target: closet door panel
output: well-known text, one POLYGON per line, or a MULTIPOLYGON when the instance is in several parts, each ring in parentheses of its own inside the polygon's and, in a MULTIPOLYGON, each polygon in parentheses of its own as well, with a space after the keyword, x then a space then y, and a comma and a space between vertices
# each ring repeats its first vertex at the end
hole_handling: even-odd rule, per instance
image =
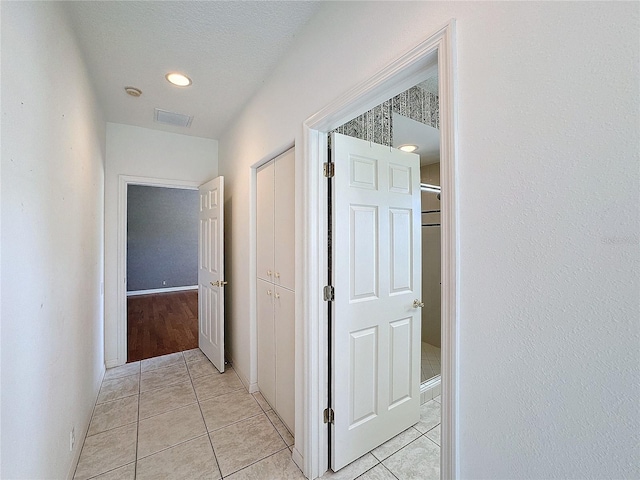
POLYGON ((257 282, 257 331, 258 363, 258 387, 260 391, 270 405, 274 407, 276 400, 275 369, 275 354, 274 309, 273 298, 274 300, 274 287, 271 283, 258 279, 257 282))
POLYGON ((258 278, 273 282, 274 258, 274 174, 275 169, 273 161, 268 164, 258 169, 257 174, 257 198, 256 221, 256 266, 258 278))
POLYGON ((295 290, 295 157, 293 147, 275 160, 275 218, 274 271, 274 283, 282 286, 291 290, 295 290))
POLYGON ((295 336, 295 293, 289 290, 275 287, 276 294, 274 300, 274 318, 276 342, 276 407, 277 413, 290 431, 294 433, 295 405, 295 358, 294 354, 295 336))

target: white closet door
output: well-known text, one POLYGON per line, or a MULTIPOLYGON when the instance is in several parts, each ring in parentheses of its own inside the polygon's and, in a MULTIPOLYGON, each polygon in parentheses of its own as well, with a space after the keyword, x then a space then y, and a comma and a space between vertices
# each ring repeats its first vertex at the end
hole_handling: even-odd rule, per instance
POLYGON ((256 243, 257 247, 256 256, 256 265, 258 278, 273 282, 274 257, 274 163, 270 162, 257 170, 257 194, 256 243))
POLYGON ((295 331, 295 293, 285 288, 275 287, 274 308, 274 318, 276 341, 276 406, 278 414, 290 431, 294 432, 295 406, 294 383, 295 375, 294 341, 295 331))
POLYGON ((258 278, 257 283, 257 335, 258 357, 258 386, 260 391, 270 405, 274 407, 276 398, 275 371, 275 339, 273 309, 274 289, 274 285, 258 278))
POLYGON ((275 159, 275 236, 274 253, 275 257, 274 264, 274 283, 282 286, 291 290, 295 290, 295 157, 293 148, 275 159))

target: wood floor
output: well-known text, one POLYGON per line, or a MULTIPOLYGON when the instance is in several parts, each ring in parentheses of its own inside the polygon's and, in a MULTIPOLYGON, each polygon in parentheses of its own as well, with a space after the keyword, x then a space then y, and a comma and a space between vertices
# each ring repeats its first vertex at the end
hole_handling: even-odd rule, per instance
POLYGON ((178 292, 127 297, 128 353, 127 362, 131 362, 195 348, 198 348, 198 294, 197 290, 178 292))

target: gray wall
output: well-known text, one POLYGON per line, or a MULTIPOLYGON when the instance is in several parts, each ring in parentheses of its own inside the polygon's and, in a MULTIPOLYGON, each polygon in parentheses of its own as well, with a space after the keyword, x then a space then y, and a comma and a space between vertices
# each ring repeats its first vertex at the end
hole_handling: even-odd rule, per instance
POLYGON ((131 291, 197 285, 198 238, 198 190, 191 190, 129 185, 127 195, 127 291, 131 291))

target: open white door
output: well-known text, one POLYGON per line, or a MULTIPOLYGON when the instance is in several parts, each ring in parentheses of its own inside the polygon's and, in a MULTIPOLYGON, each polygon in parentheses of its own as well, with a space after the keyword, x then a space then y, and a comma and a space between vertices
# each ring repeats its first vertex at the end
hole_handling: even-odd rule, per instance
POLYGON ((220 372, 224 372, 224 287, 225 283, 224 278, 224 177, 220 176, 204 184, 199 187, 199 266, 198 273, 199 331, 199 347, 220 372))
POLYGON ((334 133, 332 137, 332 158, 335 163, 334 189, 333 280, 334 286, 332 372, 334 423, 331 438, 331 468, 336 471, 419 421, 420 347, 421 318, 420 313, 421 269, 420 212, 420 163, 418 155, 334 133))

